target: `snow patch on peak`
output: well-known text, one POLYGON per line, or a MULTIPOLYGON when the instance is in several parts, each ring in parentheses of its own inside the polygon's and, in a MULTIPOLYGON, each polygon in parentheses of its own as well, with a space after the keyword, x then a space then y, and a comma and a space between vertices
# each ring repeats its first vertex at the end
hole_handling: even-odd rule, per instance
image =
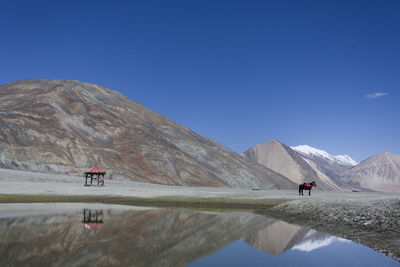
POLYGON ((354 166, 358 164, 357 162, 353 160, 350 156, 346 155, 340 155, 334 156, 323 150, 318 149, 307 145, 300 145, 298 146, 291 146, 292 149, 304 155, 321 157, 338 163, 343 165, 347 165, 354 166))
POLYGON ((345 165, 350 165, 354 166, 358 164, 358 163, 349 156, 347 155, 338 155, 334 157, 336 158, 336 159, 341 162, 345 165))
POLYGON ((330 160, 334 160, 334 157, 327 152, 307 145, 301 145, 297 146, 291 146, 291 148, 303 154, 309 155, 313 155, 330 159, 330 160))

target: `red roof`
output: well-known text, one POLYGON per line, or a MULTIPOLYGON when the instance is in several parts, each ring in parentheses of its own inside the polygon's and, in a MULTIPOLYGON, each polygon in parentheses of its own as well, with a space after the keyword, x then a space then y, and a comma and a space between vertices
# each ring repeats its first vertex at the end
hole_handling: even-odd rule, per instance
POLYGON ((99 173, 102 174, 106 174, 106 171, 105 171, 100 168, 96 166, 94 167, 93 167, 90 169, 84 172, 84 174, 91 173, 97 173, 95 174, 99 173))
POLYGON ((85 228, 92 230, 93 230, 100 227, 101 225, 102 227, 102 223, 86 223, 84 224, 85 228))

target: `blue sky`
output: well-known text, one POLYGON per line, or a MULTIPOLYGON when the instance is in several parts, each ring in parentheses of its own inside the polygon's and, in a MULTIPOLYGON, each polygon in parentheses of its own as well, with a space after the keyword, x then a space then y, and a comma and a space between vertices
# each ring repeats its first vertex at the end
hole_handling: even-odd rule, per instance
POLYGON ((98 84, 118 91, 132 99, 199 133, 212 138, 239 153, 256 144, 275 139, 290 145, 308 144, 335 154, 348 154, 358 161, 384 150, 400 155, 400 15, 400 0, 328 1, 208 1, 204 0, 178 1, 4 1, 0 2, 0 84, 28 78, 71 79, 98 84), (365 97, 376 93, 385 93, 376 97, 365 97))

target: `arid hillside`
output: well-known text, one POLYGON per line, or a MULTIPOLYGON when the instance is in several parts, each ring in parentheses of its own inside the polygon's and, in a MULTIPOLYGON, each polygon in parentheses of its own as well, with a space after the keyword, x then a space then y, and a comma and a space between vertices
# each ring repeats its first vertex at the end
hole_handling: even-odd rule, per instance
POLYGON ((184 126, 176 123, 113 91, 100 86, 76 81, 34 79, 15 82, 0 86, 0 168, 80 175, 85 170, 96 164, 107 171, 106 178, 121 179, 172 185, 220 186, 259 188, 293 188, 295 185, 285 177, 265 167, 237 154, 213 140, 197 134, 184 126))
POLYGON ((393 154, 388 152, 381 152, 363 161, 354 167, 345 172, 341 177, 344 182, 372 190, 384 192, 400 192, 400 155, 393 154))

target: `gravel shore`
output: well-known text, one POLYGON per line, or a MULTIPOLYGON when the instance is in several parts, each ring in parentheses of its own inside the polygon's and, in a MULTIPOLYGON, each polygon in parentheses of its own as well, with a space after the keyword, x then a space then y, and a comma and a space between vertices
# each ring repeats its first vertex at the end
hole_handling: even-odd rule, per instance
POLYGON ((341 237, 353 240, 382 252, 400 261, 400 199, 399 194, 354 193, 352 193, 359 196, 353 197, 349 194, 341 194, 333 195, 317 194, 308 198, 286 202, 276 206, 269 210, 261 210, 257 212, 278 218, 293 223, 309 227, 341 237))

